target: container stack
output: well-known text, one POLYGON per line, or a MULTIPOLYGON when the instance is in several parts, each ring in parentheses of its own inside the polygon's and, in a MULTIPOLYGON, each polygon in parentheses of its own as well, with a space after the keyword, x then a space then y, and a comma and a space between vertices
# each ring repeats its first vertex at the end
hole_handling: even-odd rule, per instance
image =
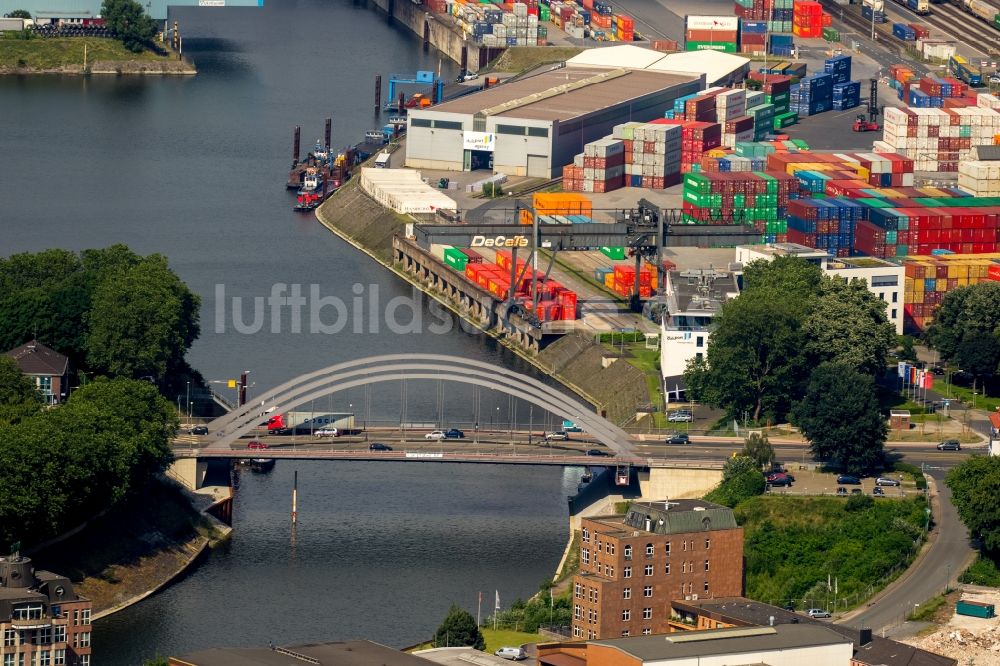
POLYGON ((875 23, 887 23, 887 18, 883 10, 874 10, 867 5, 862 5, 861 12, 862 18, 867 21, 872 21, 875 23))
POLYGON ((901 259, 905 271, 904 286, 904 311, 907 327, 921 331, 932 323, 934 312, 948 292, 959 287, 970 286, 986 280, 1000 281, 1000 254, 963 255, 951 254, 926 256, 909 256, 901 259))
POLYGON ((915 160, 917 170, 957 172, 959 161, 972 158, 971 147, 993 144, 994 136, 1000 132, 1000 113, 993 108, 971 107, 942 109, 932 108, 913 108, 901 109, 886 107, 884 115, 884 133, 879 148, 908 156, 915 160))
POLYGON ((959 163, 958 172, 958 187, 976 197, 993 197, 1000 198, 1000 161, 963 160, 959 163))
POLYGON ((867 207, 847 199, 797 199, 789 202, 788 211, 788 241, 823 250, 835 256, 846 257, 851 255, 854 244, 854 234, 856 225, 867 213, 867 207))
MULTIPOLYGON (((627 263, 614 265, 613 270, 605 279, 605 285, 610 287, 618 296, 627 297, 633 295, 635 282, 635 264, 627 263)), ((646 265, 640 267, 639 280, 639 296, 643 298, 650 297, 655 286, 655 271, 646 265)))
POLYGON ((934 251, 946 250, 958 254, 992 253, 997 251, 998 219, 1000 212, 1000 200, 968 197, 964 199, 946 199, 898 200, 890 204, 897 207, 869 207, 869 221, 857 223, 855 250, 862 253, 883 258, 905 256, 909 254, 930 254, 934 251))
POLYGON ((848 55, 839 55, 824 60, 824 72, 831 75, 833 84, 845 83, 851 80, 852 62, 852 58, 848 55))
POLYGON ((784 173, 757 172, 753 173, 685 174, 683 191, 682 220, 689 224, 740 224, 751 225, 762 234, 763 242, 785 242, 787 235, 786 214, 791 195, 798 190, 798 181, 784 173))
POLYGON ((843 83, 838 83, 833 85, 832 108, 835 110, 846 110, 858 107, 860 106, 860 95, 861 85, 859 81, 850 81, 843 83))
POLYGON ((544 45, 548 32, 539 26, 540 7, 537 0, 526 0, 512 4, 474 3, 461 0, 453 0, 444 7, 454 18, 468 38, 489 47, 526 46, 537 46, 541 37, 544 45))
POLYGON ((752 55, 761 55, 765 53, 767 49, 767 39, 768 25, 766 21, 749 21, 744 18, 741 22, 740 39, 740 53, 752 55))
MULTIPOLYGON (((682 127, 673 123, 655 121, 634 127, 632 140, 623 139, 626 151, 626 163, 625 168, 627 185, 655 189, 663 189, 680 183, 682 138, 682 127)), ((625 135, 625 127, 620 125, 614 128, 612 136, 625 135)))
POLYGON ((795 50, 794 39, 792 35, 779 35, 771 34, 769 37, 768 49, 770 54, 778 56, 785 56, 790 57, 794 55, 795 50))
MULTIPOLYGON (((544 274, 525 267, 525 261, 519 258, 516 263, 515 277, 519 282, 514 291, 515 300, 528 310, 533 310, 536 317, 542 321, 571 321, 577 319, 577 310, 578 298, 576 293, 555 280, 545 278, 544 274), (537 307, 533 307, 535 299, 532 293, 532 275, 534 275, 538 299, 537 307)), ((466 277, 498 299, 506 299, 510 296, 512 255, 509 251, 501 250, 496 252, 495 263, 485 262, 481 256, 479 262, 467 262, 461 270, 455 267, 456 271, 464 273, 466 277)), ((450 248, 454 252, 469 252, 450 248)), ((446 257, 450 250, 445 249, 446 257)))
POLYGON ((871 188, 910 187, 914 182, 914 161, 901 155, 869 153, 845 153, 833 154, 802 152, 776 152, 768 156, 768 170, 793 174, 800 179, 803 189, 819 194, 823 193, 835 196, 879 197, 871 188))
MULTIPOLYGON (((532 198, 532 207, 539 216, 580 216, 591 218, 593 214, 593 206, 590 199, 580 194, 568 192, 561 193, 533 193, 532 198)), ((519 224, 532 224, 532 219, 530 211, 522 210, 519 224)))
POLYGON ((739 18, 735 16, 687 16, 685 20, 685 50, 689 51, 704 50, 716 50, 731 53, 737 52, 739 36, 739 18))
POLYGON ((821 4, 812 0, 795 0, 793 8, 793 22, 792 31, 795 36, 806 38, 821 38, 824 25, 823 13, 821 4))
POLYGON ((792 29, 793 9, 791 0, 735 0, 734 14, 744 20, 744 26, 747 21, 762 21, 766 23, 767 31, 771 33, 790 33, 792 29))
POLYGON ((634 22, 631 17, 623 15, 619 15, 614 17, 612 24, 612 35, 616 41, 630 42, 634 41, 634 22))
POLYGON ((790 91, 791 104, 790 109, 798 113, 799 117, 815 115, 832 109, 833 85, 833 77, 826 73, 818 73, 802 78, 799 84, 791 86, 790 91))

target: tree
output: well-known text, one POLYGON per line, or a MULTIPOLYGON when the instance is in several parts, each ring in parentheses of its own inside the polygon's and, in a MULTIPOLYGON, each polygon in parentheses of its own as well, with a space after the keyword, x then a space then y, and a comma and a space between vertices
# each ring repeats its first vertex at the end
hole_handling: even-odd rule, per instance
POLYGON ((799 391, 806 368, 800 358, 803 342, 800 329, 799 306, 779 292, 769 289, 756 289, 747 291, 723 305, 710 339, 705 359, 693 359, 685 372, 685 380, 695 399, 727 410, 730 416, 738 418, 746 414, 756 423, 764 417, 774 421, 782 420, 799 391))
POLYGON ((95 291, 91 309, 86 318, 89 329, 87 341, 88 362, 94 367, 114 375, 138 378, 144 376, 163 377, 171 370, 182 366, 184 354, 199 334, 198 313, 200 301, 169 268, 165 259, 159 255, 151 255, 140 262, 103 280, 95 291))
POLYGON ((705 496, 706 499, 732 508, 741 502, 752 497, 762 494, 766 488, 766 480, 756 461, 749 457, 743 456, 736 456, 727 460, 723 469, 723 479, 717 487, 705 496))
POLYGON ((141 52, 156 34, 156 23, 146 14, 142 5, 132 0, 104 0, 101 10, 101 14, 114 35, 119 38, 128 49, 134 52, 141 52))
POLYGON ((952 492, 952 501, 960 517, 973 535, 978 536, 984 549, 995 553, 1000 550, 1000 458, 994 457, 973 456, 949 472, 945 480, 952 492))
POLYGON ((825 363, 816 368, 811 376, 804 396, 794 409, 793 420, 810 442, 812 451, 817 457, 834 461, 850 472, 860 472, 882 461, 883 447, 887 432, 886 420, 880 411, 877 388, 872 377, 842 363, 825 363))
POLYGON ((916 352, 914 348, 914 341, 912 336, 906 335, 899 335, 897 338, 897 344, 900 349, 899 354, 899 359, 906 361, 915 362, 918 360, 916 352))
POLYGON ((31 19, 32 17, 29 11, 22 9, 17 9, 4 15, 5 17, 12 18, 31 19))
POLYGON ((953 359, 958 363, 961 369, 974 377, 974 381, 994 375, 1000 362, 1000 342, 995 334, 972 330, 964 334, 956 349, 953 359))
POLYGON ((769 261, 763 259, 754 261, 745 266, 743 280, 744 291, 770 290, 782 294, 788 301, 793 302, 803 311, 809 308, 811 301, 819 291, 822 273, 819 267, 798 257, 790 256, 782 256, 769 261))
POLYGON ((743 449, 738 456, 750 458, 761 468, 771 465, 775 459, 775 453, 766 433, 753 432, 745 437, 743 449))
POLYGON ((478 650, 485 650, 485 641, 474 618, 470 613, 454 604, 452 604, 447 615, 437 630, 434 637, 434 645, 440 647, 472 647, 478 650))
POLYGON ((864 280, 854 279, 850 281, 838 276, 823 276, 819 286, 819 296, 803 324, 807 352, 816 365, 825 361, 842 363, 855 368, 865 374, 879 376, 884 372, 886 355, 896 343, 895 329, 886 318, 886 303, 872 294, 864 280))
POLYGON ((29 378, 22 373, 13 359, 5 356, 0 356, 0 425, 10 425, 15 424, 38 412, 42 406, 42 400, 36 388, 29 378))
POLYGON ((928 338, 944 359, 951 361, 955 358, 960 344, 965 335, 974 332, 996 334, 1000 328, 1000 282, 984 281, 971 286, 954 289, 946 294, 940 306, 935 312, 933 324, 928 328, 928 338))

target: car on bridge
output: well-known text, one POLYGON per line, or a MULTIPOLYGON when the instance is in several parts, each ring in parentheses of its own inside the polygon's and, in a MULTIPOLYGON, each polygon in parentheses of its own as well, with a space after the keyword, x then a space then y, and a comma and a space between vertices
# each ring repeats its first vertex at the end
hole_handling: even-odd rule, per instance
POLYGON ((666 444, 684 445, 690 443, 690 436, 686 433, 677 433, 666 439, 666 444))
POLYGON ((893 486, 893 487, 901 485, 899 479, 895 479, 887 476, 878 476, 875 482, 876 486, 893 486))
POLYGON ((393 451, 392 447, 382 443, 376 442, 372 442, 369 447, 369 451, 383 451, 381 452, 389 451, 393 451))
POLYGON ((599 457, 608 457, 612 454, 608 452, 601 449, 590 449, 586 451, 586 456, 599 457))
POLYGON ((458 429, 453 428, 448 430, 444 433, 446 439, 461 439, 465 437, 464 432, 458 429))
POLYGON ((208 435, 208 430, 207 426, 200 425, 194 427, 190 429, 189 433, 192 435, 208 435))
POLYGON ((268 449, 268 445, 263 442, 257 440, 248 442, 247 448, 253 450, 259 450, 268 449))
POLYGON ((564 441, 569 439, 568 432, 560 430, 562 431, 558 431, 547 433, 544 438, 547 441, 564 441))
POLYGON ((438 440, 438 441, 446 439, 447 437, 445 432, 441 430, 436 430, 424 435, 425 440, 438 440))
POLYGON ((337 428, 322 428, 314 432, 314 436, 322 438, 325 437, 339 437, 339 432, 337 428))

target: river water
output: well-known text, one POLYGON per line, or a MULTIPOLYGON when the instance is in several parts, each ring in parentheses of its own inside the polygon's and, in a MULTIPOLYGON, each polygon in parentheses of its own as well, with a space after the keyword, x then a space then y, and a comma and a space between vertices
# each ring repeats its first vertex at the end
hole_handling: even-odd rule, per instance
MULTIPOLYGON (((446 79, 455 77, 455 66, 368 8, 341 0, 280 0, 258 8, 173 10, 185 36, 185 52, 200 68, 197 78, 0 78, 0 255, 56 247, 79 249, 123 242, 142 254, 159 252, 203 299, 202 333, 188 360, 210 381, 224 381, 250 369, 251 395, 304 372, 357 357, 410 351, 461 355, 533 374, 530 367, 486 337, 466 332, 413 295, 411 287, 322 228, 310 216, 296 216, 282 184, 290 163, 292 125, 302 125, 304 150, 322 135, 324 117, 333 116, 334 145, 348 145, 379 124, 372 114, 374 76, 439 68, 446 79), (260 331, 245 334, 254 298, 297 285, 309 300, 299 329, 289 310, 263 311, 260 331), (336 308, 319 309, 317 298, 340 299, 348 308, 344 319, 336 308), (242 297, 244 312, 236 319, 232 297, 242 297), (309 316, 316 309, 326 333, 309 316), (389 303, 396 298, 395 318, 389 318, 389 303)), ((176 654, 213 645, 254 645, 366 637, 399 647, 428 637, 453 600, 474 612, 477 593, 499 589, 503 603, 531 594, 557 564, 566 538, 565 496, 575 490, 578 473, 553 469, 339 462, 300 464, 301 523, 293 539, 288 518, 291 466, 281 462, 269 476, 244 475, 238 492, 232 543, 212 553, 194 572, 162 593, 97 624, 94 639, 96 663, 125 666, 155 654, 176 654)), ((399 387, 381 386, 372 391, 371 417, 433 422, 440 406, 447 423, 525 418, 526 405, 484 392, 478 415, 467 388, 412 382, 403 401, 399 387)), ((323 408, 358 410, 367 397, 361 390, 333 397, 323 408)))

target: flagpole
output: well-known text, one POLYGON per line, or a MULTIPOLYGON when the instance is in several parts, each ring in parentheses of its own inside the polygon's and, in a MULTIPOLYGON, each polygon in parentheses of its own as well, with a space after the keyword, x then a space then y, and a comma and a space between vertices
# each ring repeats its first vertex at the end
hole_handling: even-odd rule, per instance
POLYGON ((481 590, 478 594, 477 615, 477 627, 481 625, 481 611, 482 593, 481 590))

